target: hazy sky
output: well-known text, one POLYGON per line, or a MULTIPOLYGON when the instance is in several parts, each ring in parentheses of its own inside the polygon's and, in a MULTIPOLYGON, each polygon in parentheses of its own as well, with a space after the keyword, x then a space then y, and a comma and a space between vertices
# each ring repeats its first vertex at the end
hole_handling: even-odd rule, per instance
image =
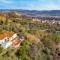
POLYGON ((23 9, 36 10, 60 10, 60 0, 0 0, 0 9, 23 9))

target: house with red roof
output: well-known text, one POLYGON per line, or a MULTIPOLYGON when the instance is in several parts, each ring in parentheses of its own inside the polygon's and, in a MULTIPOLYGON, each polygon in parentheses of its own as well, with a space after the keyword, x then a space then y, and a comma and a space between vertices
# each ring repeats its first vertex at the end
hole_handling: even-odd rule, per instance
POLYGON ((4 33, 0 33, 0 47, 6 48, 11 47, 15 47, 19 46, 22 40, 19 38, 18 37, 16 33, 12 32, 2 32, 4 33))

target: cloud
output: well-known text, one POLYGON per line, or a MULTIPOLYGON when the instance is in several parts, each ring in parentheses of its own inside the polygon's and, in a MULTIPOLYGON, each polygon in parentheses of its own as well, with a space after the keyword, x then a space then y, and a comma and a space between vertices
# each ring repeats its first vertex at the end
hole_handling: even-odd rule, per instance
POLYGON ((59 9, 60 11, 60 0, 0 0, 0 8, 9 8, 14 9, 12 8, 17 9, 24 9, 37 10, 52 10, 56 9, 54 10, 59 9))
POLYGON ((48 5, 47 7, 46 5, 46 9, 51 10, 60 10, 60 6, 56 5, 48 5))
POLYGON ((9 4, 13 2, 12 0, 0 0, 0 4, 1 3, 9 4))

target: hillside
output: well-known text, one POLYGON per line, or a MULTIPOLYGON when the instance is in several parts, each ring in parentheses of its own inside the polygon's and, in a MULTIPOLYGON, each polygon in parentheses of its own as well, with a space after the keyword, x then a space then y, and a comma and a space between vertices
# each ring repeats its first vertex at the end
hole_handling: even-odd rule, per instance
MULTIPOLYGON (((9 31, 10 33, 11 31, 16 33, 20 39, 21 38, 24 37, 24 41, 20 44, 18 48, 9 48, 5 49, 0 47, 0 60, 60 60, 60 22, 59 24, 60 20, 56 21, 53 17, 54 20, 52 21, 48 19, 49 20, 43 19, 45 20, 34 17, 31 17, 30 15, 30 13, 34 13, 34 14, 33 16, 36 14, 38 16, 37 14, 39 13, 35 13, 37 11, 28 11, 22 10, 25 12, 20 12, 20 10, 2 10, 2 13, 0 13, 0 33, 9 31), (28 12, 29 14, 27 14, 28 12)), ((44 12, 40 13, 41 14, 44 12)))

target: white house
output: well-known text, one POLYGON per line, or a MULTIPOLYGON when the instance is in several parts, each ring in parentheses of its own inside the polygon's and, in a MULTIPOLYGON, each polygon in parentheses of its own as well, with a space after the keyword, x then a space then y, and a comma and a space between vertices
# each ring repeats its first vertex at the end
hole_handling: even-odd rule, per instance
MULTIPOLYGON (((16 33, 12 32, 2 32, 4 33, 0 33, 0 47, 7 48, 11 46, 12 46, 12 44, 16 43, 19 41, 20 42, 18 39, 18 37, 16 33), (13 40, 16 40, 16 42, 13 42, 13 40)), ((17 45, 18 45, 19 44, 17 44, 17 45)))

